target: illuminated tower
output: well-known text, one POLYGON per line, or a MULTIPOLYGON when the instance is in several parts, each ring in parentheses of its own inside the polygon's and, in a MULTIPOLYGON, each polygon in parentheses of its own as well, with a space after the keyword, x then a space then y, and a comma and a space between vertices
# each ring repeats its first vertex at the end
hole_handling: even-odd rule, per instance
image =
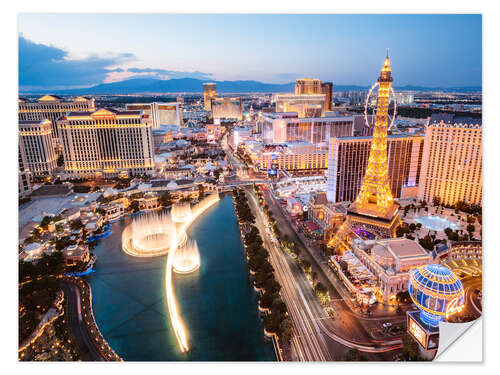
POLYGON ((211 100, 217 96, 216 89, 216 83, 203 83, 204 99, 204 109, 207 111, 211 111, 211 100))
POLYGON ((371 145, 367 168, 357 197, 347 210, 347 219, 341 226, 329 245, 333 247, 339 252, 349 248, 354 238, 359 237, 365 239, 374 238, 390 238, 396 236, 396 229, 402 224, 398 213, 399 205, 394 202, 390 187, 388 175, 387 143, 388 113, 389 98, 392 81, 389 57, 387 55, 378 80, 379 89, 378 100, 373 137, 371 145))
POLYGON ((381 237, 394 237, 396 229, 401 223, 398 213, 399 204, 395 203, 391 192, 388 175, 387 143, 388 113, 389 98, 392 81, 389 57, 387 55, 378 80, 379 87, 377 108, 373 136, 367 168, 358 196, 348 209, 348 215, 353 226, 359 226, 381 237))

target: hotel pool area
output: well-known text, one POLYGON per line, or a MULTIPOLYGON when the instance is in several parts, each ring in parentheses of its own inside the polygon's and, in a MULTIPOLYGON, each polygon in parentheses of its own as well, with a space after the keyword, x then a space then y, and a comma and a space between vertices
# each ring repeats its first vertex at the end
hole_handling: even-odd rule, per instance
POLYGON ((445 218, 437 216, 423 216, 415 218, 415 222, 422 224, 423 227, 436 231, 442 231, 447 228, 451 228, 453 230, 459 229, 459 226, 455 223, 445 218))

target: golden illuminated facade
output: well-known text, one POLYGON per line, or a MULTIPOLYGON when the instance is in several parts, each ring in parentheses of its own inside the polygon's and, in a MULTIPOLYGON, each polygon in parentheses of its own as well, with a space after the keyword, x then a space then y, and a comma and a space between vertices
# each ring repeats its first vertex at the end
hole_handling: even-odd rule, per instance
POLYGON ((154 172, 154 158, 152 132, 152 126, 150 117, 140 111, 120 111, 109 108, 102 108, 94 112, 70 112, 58 121, 63 152, 65 170, 68 175, 76 177, 86 176, 91 177, 95 176, 112 177, 124 175, 150 174, 154 172))
POLYGON ((453 205, 459 201, 464 201, 470 204, 482 205, 482 124, 481 119, 458 117, 451 114, 433 114, 425 133, 425 140, 421 182, 419 186, 419 198, 431 202, 436 198, 448 205, 453 205))
POLYGON ((319 94, 323 93, 322 88, 322 81, 319 79, 315 79, 305 78, 303 79, 296 79, 295 90, 295 95, 312 94, 319 94))
POLYGON ((18 116, 20 121, 38 120, 47 119, 51 121, 52 127, 52 136, 56 144, 59 144, 58 132, 56 120, 68 112, 77 111, 95 111, 95 104, 94 99, 80 96, 72 100, 67 100, 55 95, 44 95, 35 102, 28 101, 19 97, 18 104, 18 116))
POLYGON ((55 153, 52 132, 51 122, 47 119, 39 120, 19 121, 19 143, 20 151, 23 162, 23 169, 27 170, 35 177, 43 177, 50 176, 57 165, 57 156, 55 153))
POLYGON ((211 111, 212 108, 211 103, 212 99, 216 98, 217 94, 216 89, 216 83, 204 83, 203 85, 204 101, 204 109, 207 111, 211 111))
POLYGON ((322 93, 326 95, 326 111, 331 111, 332 109, 333 88, 333 83, 331 82, 325 82, 321 84, 322 89, 322 93))

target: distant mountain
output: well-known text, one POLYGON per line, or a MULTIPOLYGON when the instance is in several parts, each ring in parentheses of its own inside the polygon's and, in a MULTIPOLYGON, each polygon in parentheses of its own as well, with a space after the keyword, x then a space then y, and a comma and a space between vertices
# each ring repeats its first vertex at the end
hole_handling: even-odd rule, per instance
MULTIPOLYGON (((33 93, 46 93, 74 95, 125 94, 194 93, 201 93, 203 90, 203 83, 207 81, 191 78, 185 78, 164 80, 151 78, 135 78, 112 83, 104 83, 87 88, 56 90, 20 90, 22 94, 33 93)), ((217 93, 290 93, 294 92, 294 82, 282 84, 273 84, 250 80, 240 80, 236 81, 214 81, 217 85, 217 93)), ((470 92, 481 91, 481 87, 434 88, 417 86, 403 86, 394 88, 398 91, 404 90, 423 91, 431 91, 436 90, 452 92, 453 91, 470 92)), ((368 90, 370 86, 344 85, 334 85, 334 92, 368 90)))

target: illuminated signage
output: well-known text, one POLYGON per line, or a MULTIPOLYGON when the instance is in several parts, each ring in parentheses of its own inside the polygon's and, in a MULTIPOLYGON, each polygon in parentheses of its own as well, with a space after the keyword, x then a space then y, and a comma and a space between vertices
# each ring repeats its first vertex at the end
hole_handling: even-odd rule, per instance
POLYGON ((450 316, 462 311, 464 307, 464 303, 460 304, 459 303, 459 296, 457 296, 448 303, 445 313, 446 319, 450 316))
POLYGON ((410 317, 409 320, 409 328, 408 330, 411 335, 425 348, 426 346, 427 336, 425 331, 410 317))

